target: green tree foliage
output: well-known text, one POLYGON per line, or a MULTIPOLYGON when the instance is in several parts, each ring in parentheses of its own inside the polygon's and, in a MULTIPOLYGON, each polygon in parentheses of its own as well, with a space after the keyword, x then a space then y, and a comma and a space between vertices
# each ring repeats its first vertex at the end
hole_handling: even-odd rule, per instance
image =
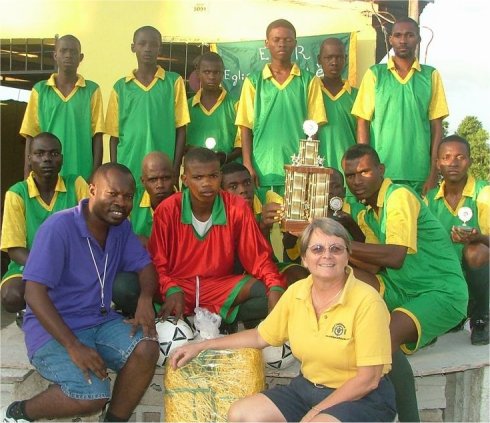
POLYGON ((442 125, 443 134, 443 138, 448 136, 449 134, 449 122, 447 120, 443 120, 442 125))
POLYGON ((489 134, 483 127, 481 122, 474 116, 466 116, 458 127, 456 133, 460 136, 468 140, 471 147, 471 155, 473 163, 470 169, 471 174, 477 179, 486 180, 490 180, 490 147, 488 143, 489 138, 489 134))

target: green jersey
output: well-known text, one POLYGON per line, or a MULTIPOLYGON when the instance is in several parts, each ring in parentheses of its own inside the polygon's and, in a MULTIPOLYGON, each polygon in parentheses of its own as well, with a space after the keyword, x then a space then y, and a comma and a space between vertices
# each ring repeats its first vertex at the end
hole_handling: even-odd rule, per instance
POLYGON ((133 230, 137 234, 149 238, 152 229, 153 221, 153 209, 151 208, 150 197, 144 187, 138 187, 134 196, 133 207, 130 218, 133 230))
POLYGON ((176 73, 167 71, 164 78, 156 78, 154 85, 149 89, 144 89, 138 84, 127 78, 122 78, 115 83, 114 90, 117 96, 118 108, 119 142, 117 146, 117 160, 128 167, 132 172, 137 184, 140 185, 141 167, 144 156, 153 151, 161 151, 165 153, 173 160, 175 152, 176 134, 176 90, 175 85, 180 76, 176 73))
MULTIPOLYGON (((470 227, 475 228, 487 235, 489 218, 488 214, 490 206, 488 199, 490 195, 490 185, 488 181, 479 180, 477 181, 471 176, 469 176, 463 191, 461 200, 454 211, 449 205, 444 198, 444 184, 429 191, 426 196, 426 200, 429 208, 434 215, 438 218, 446 232, 450 234, 452 226, 461 226, 463 222, 458 217, 458 210, 462 207, 469 207, 472 211, 472 217, 466 224, 470 227)), ((464 244, 452 242, 452 244, 460 260, 462 259, 464 244)))
MULTIPOLYGON (((416 224, 416 252, 407 252, 402 267, 398 269, 386 268, 380 272, 381 276, 391 280, 396 289, 410 297, 416 296, 425 292, 436 291, 446 298, 454 299, 454 308, 458 310, 464 315, 466 311, 466 303, 460 299, 467 298, 467 289, 460 265, 447 234, 440 224, 416 193, 406 186, 394 184, 390 184, 386 189, 380 210, 379 221, 372 208, 368 207, 364 215, 364 220, 381 244, 386 244, 388 220, 402 216, 405 205, 396 200, 398 204, 390 204, 390 198, 394 192, 405 189, 405 197, 413 197, 409 200, 418 202, 419 211, 415 221, 410 224, 416 224), (388 212, 391 207, 392 213, 391 217, 388 212)), ((392 310, 389 303, 388 308, 392 310)))
POLYGON ((425 181, 429 175, 431 151, 431 132, 429 116, 429 106, 431 101, 432 87, 432 74, 436 69, 426 65, 420 65, 421 71, 415 73, 409 80, 402 84, 387 70, 386 64, 378 64, 370 68, 376 78, 375 93, 375 114, 370 126, 371 144, 378 154, 382 163, 386 166, 385 176, 395 180, 425 181), (407 158, 416 158, 411 161, 407 158))
POLYGON ((201 147, 206 147, 205 142, 207 138, 215 138, 216 144, 213 150, 228 153, 230 153, 234 148, 237 135, 237 127, 235 126, 236 112, 235 103, 223 88, 221 94, 216 103, 209 111, 204 108, 200 101, 201 95, 200 91, 188 101, 189 112, 190 116, 190 122, 187 126, 186 133, 186 141, 189 145, 201 147))
MULTIPOLYGON (((40 81, 32 89, 38 92, 38 100, 37 109, 40 132, 50 132, 57 136, 62 144, 63 164, 60 175, 79 175, 88 180, 91 175, 93 167, 92 138, 94 134, 93 125, 98 117, 92 115, 92 99, 97 94, 100 98, 99 86, 94 82, 85 79, 84 86, 78 86, 74 94, 63 100, 47 81, 40 81)), ((101 101, 97 99, 98 107, 102 108, 101 101)))
POLYGON ((325 159, 324 166, 334 168, 342 171, 341 161, 344 153, 351 146, 356 144, 356 118, 351 114, 351 110, 358 91, 358 89, 350 87, 347 81, 341 91, 334 97, 323 86, 323 99, 329 122, 319 128, 318 137, 320 142, 319 151, 320 156, 325 159))

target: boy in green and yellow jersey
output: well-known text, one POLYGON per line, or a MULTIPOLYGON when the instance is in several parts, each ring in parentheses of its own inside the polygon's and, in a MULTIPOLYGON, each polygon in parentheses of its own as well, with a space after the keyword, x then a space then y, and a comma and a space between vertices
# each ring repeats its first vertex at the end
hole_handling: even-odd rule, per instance
POLYGON ((466 315, 468 292, 459 263, 449 238, 439 222, 413 190, 406 185, 396 184, 384 176, 384 166, 380 161, 376 151, 369 145, 358 144, 348 149, 342 163, 348 187, 358 200, 366 204, 366 208, 357 215, 358 224, 367 238, 365 243, 353 241, 351 257, 359 267, 363 263, 378 267, 378 271, 365 281, 373 285, 383 297, 391 314, 390 330, 392 339, 393 369, 390 374, 397 394, 397 407, 400 421, 417 421, 418 417, 413 376, 409 364, 400 352, 413 353, 453 327, 466 315))
POLYGON ((352 112, 358 119, 357 142, 371 145, 378 153, 382 163, 386 166, 386 176, 395 182, 409 185, 419 194, 424 194, 437 184, 437 171, 435 163, 437 155, 437 148, 442 138, 442 121, 449 113, 442 82, 439 72, 433 67, 420 64, 416 57, 416 48, 420 41, 419 26, 412 18, 400 18, 393 26, 389 41, 395 53, 394 57, 390 57, 387 64, 377 64, 368 69, 362 80, 352 112))
POLYGON ((291 156, 299 152, 299 140, 304 138, 303 127, 304 120, 313 120, 320 126, 327 121, 321 93, 321 82, 318 77, 292 63, 291 57, 296 47, 296 30, 288 20, 280 19, 270 23, 267 29, 265 45, 269 50, 271 57, 271 63, 265 65, 262 71, 253 73, 245 78, 241 93, 237 114, 236 124, 240 127, 243 163, 249 171, 255 184, 260 201, 265 202, 265 193, 270 189, 282 196, 284 195, 284 165, 291 163, 291 156))
POLYGON ((190 122, 187 126, 186 142, 188 146, 207 147, 206 140, 210 138, 214 139, 216 144, 212 148, 217 154, 222 165, 241 157, 241 152, 239 132, 235 125, 236 113, 236 103, 221 85, 224 73, 224 66, 222 58, 215 52, 206 52, 199 57, 196 64, 196 69, 200 84, 200 89, 188 102, 190 118, 190 122))
POLYGON ((349 147, 356 144, 356 133, 357 123, 356 118, 350 113, 359 89, 350 86, 349 82, 342 79, 342 72, 345 66, 346 57, 344 44, 337 38, 327 38, 322 43, 318 57, 318 62, 321 66, 324 74, 322 87, 323 101, 329 120, 327 124, 321 126, 318 133, 318 138, 320 142, 319 150, 320 156, 325 157, 324 166, 341 170, 341 164, 342 156, 349 147))
POLYGON ((443 177, 443 181, 440 186, 429 191, 425 200, 433 214, 437 217, 451 237, 454 248, 462 265, 470 295, 470 302, 469 313, 471 330, 471 344, 476 345, 485 345, 489 343, 489 245, 490 223, 490 186, 488 181, 477 180, 467 172, 471 164, 470 146, 466 139, 456 135, 452 135, 442 140, 438 150, 437 167, 443 177), (471 214, 465 224, 467 231, 462 225, 462 221, 458 216, 458 212, 464 207, 471 209, 471 214))
POLYGON ((33 88, 19 133, 26 138, 24 176, 28 177, 30 171, 28 158, 32 138, 43 132, 49 132, 57 136, 63 146, 64 159, 60 175, 80 175, 87 181, 95 169, 101 165, 103 148, 102 139, 104 129, 103 108, 101 92, 99 86, 93 82, 85 79, 77 73, 78 68, 84 57, 79 40, 72 35, 66 35, 59 38, 56 42, 54 56, 58 70, 46 81, 38 82, 33 88))
POLYGON ((28 163, 32 171, 26 180, 15 184, 7 190, 4 206, 4 213, 1 236, 1 250, 7 252, 11 260, 7 272, 3 275, 0 287, 2 305, 8 312, 18 312, 25 308, 24 292, 25 285, 22 279, 22 273, 26 262, 36 233, 39 227, 49 216, 58 211, 75 206, 82 199, 88 197, 88 185, 82 177, 74 175, 68 175, 63 177, 59 174, 63 161, 61 142, 57 137, 49 133, 41 133, 33 138, 29 145, 28 163))
POLYGON ((189 122, 189 116, 184 81, 179 74, 165 70, 158 65, 157 60, 161 44, 161 34, 155 27, 145 26, 135 31, 131 48, 138 62, 138 68, 125 77, 118 80, 113 87, 108 106, 106 120, 106 133, 110 135, 110 158, 112 162, 122 163, 130 169, 136 181, 137 186, 141 186, 141 164, 145 155, 152 151, 161 151, 167 154, 174 164, 174 176, 178 178, 185 145, 185 127, 189 122))

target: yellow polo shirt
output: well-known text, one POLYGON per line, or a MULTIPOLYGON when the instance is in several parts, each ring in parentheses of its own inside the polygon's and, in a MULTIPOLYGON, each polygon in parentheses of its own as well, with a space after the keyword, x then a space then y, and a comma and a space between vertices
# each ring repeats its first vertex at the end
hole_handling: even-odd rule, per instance
POLYGON ((391 345, 389 328, 390 318, 386 305, 380 295, 370 286, 354 277, 352 269, 348 267, 349 275, 342 294, 336 303, 329 308, 317 319, 312 303, 311 290, 313 281, 311 276, 295 283, 287 289, 269 315, 258 327, 259 334, 270 345, 278 346, 289 340, 293 354, 301 363, 301 372, 309 381, 336 389, 356 375, 359 367, 383 365, 383 375, 391 369, 391 345))

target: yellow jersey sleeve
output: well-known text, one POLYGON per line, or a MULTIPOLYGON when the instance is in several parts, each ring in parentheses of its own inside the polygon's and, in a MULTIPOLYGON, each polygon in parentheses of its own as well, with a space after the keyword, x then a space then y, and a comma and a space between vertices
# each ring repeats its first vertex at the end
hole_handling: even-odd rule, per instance
POLYGON ((182 77, 178 77, 174 84, 174 88, 175 114, 175 127, 178 128, 186 125, 190 122, 190 118, 185 88, 185 84, 182 77))
POLYGON ((431 98, 429 106, 429 120, 440 119, 446 118, 449 114, 448 106, 442 81, 439 73, 436 69, 432 74, 432 89, 431 98))
POLYGON ((84 177, 79 176, 75 181, 75 189, 78 202, 79 201, 85 198, 89 198, 89 188, 87 182, 82 178, 84 177))
MULTIPOLYGON (((240 148, 242 147, 241 136, 241 132, 239 127, 237 125, 237 129, 234 143, 234 147, 236 148, 240 148)), ((238 108, 238 102, 236 102, 234 106, 235 111, 235 115, 236 115, 238 108)))
POLYGON ((321 79, 315 76, 310 83, 308 89, 307 107, 308 111, 308 119, 313 120, 319 125, 325 124, 328 121, 324 104, 323 102, 322 85, 321 79))
POLYGON ((39 134, 41 131, 38 115, 38 92, 34 89, 32 89, 31 93, 25 112, 24 116, 19 133, 24 137, 28 136, 33 137, 39 134))
POLYGON ((371 122, 374 112, 375 106, 375 86, 376 78, 373 72, 369 68, 365 74, 361 82, 357 96, 352 109, 351 113, 357 117, 371 122))
POLYGON ((92 135, 99 133, 104 133, 104 122, 103 107, 103 103, 101 91, 99 86, 95 91, 92 96, 91 101, 91 119, 92 135))
POLYGON ((408 248, 408 254, 415 254, 417 251, 417 221, 420 210, 420 204, 413 194, 405 189, 401 188, 393 191, 384 207, 386 207, 386 244, 400 245, 408 248))
POLYGON ((7 191, 5 196, 3 220, 0 247, 2 251, 6 251, 10 248, 20 247, 27 248, 27 230, 25 220, 25 207, 23 199, 17 194, 10 191, 7 191))
POLYGON ((115 90, 112 89, 109 100, 107 108, 105 124, 105 133, 111 136, 115 137, 119 137, 119 125, 118 96, 115 90))
POLYGON ((366 222, 365 219, 366 210, 361 210, 358 215, 357 218, 353 215, 354 218, 357 222, 361 230, 365 236, 365 243, 375 244, 379 244, 379 240, 375 234, 366 222))
POLYGON ((245 78, 242 88, 237 113, 235 124, 238 126, 243 126, 253 130, 254 120, 254 103, 255 95, 256 91, 249 79, 245 78))
POLYGON ((485 186, 480 192, 476 200, 478 213, 478 222, 480 230, 483 235, 490 235, 490 186, 485 186))

